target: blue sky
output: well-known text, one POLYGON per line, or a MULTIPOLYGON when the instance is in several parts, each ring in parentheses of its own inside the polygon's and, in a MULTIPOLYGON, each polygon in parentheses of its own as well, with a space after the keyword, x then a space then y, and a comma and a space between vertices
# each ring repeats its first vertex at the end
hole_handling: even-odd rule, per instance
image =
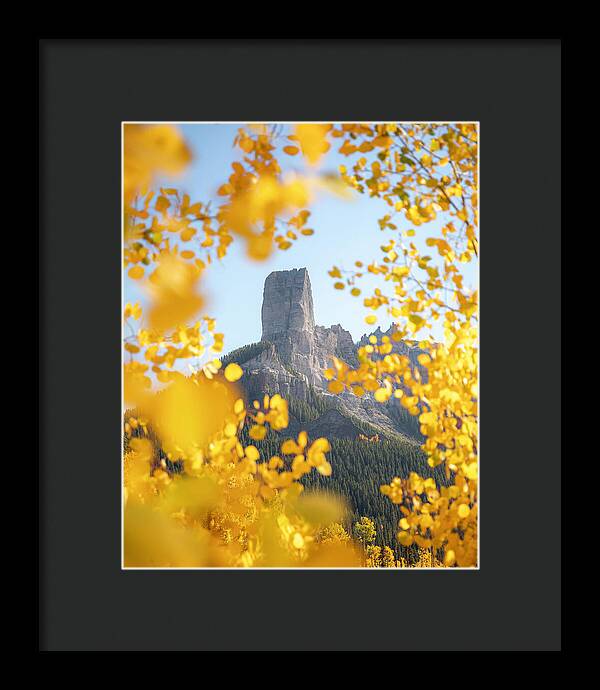
MULTIPOLYGON (((303 267, 308 268, 312 286, 316 322, 326 327, 338 323, 351 332, 354 340, 374 329, 363 322, 367 312, 360 298, 351 297, 348 291, 336 291, 327 272, 333 265, 350 269, 358 258, 366 263, 382 257, 378 247, 392 237, 399 238, 399 232, 381 231, 376 220, 391 210, 385 202, 355 193, 350 200, 323 193, 310 207, 311 215, 307 225, 315 230, 314 236, 300 238, 288 251, 275 250, 267 261, 258 262, 247 259, 242 242, 234 242, 222 262, 215 262, 203 275, 203 291, 208 297, 206 313, 217 318, 217 330, 225 334, 225 352, 260 339, 261 335, 260 313, 264 280, 271 271, 303 267)), ((241 158, 242 152, 231 145, 240 125, 218 124, 188 124, 180 126, 194 155, 193 161, 184 176, 167 182, 190 195, 192 202, 214 200, 218 203, 217 189, 230 175, 232 162, 241 158)), ((322 160, 318 171, 337 171, 339 164, 349 164, 349 159, 331 150, 322 160)), ((146 303, 139 284, 125 277, 125 301, 146 303)), ((305 171, 303 159, 282 154, 279 159, 284 171, 305 171)), ((476 287, 477 275, 476 265, 470 264, 465 272, 465 284, 476 287)), ((434 235, 434 223, 442 225, 439 219, 417 229, 417 235, 434 235)), ((394 222, 407 230, 410 226, 403 217, 397 216, 394 222)), ((383 314, 377 324, 386 329, 391 321, 383 314)), ((365 291, 370 282, 362 279, 360 286, 365 291)))

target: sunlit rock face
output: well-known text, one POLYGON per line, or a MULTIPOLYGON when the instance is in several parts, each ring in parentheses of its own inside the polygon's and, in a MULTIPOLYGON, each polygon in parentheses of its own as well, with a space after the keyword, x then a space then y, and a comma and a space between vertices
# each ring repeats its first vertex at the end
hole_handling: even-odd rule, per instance
MULTIPOLYGON (((317 396, 327 409, 309 423, 300 424, 292 415, 288 432, 293 433, 301 427, 312 433, 323 435, 329 429, 329 436, 354 437, 365 431, 364 422, 373 430, 389 435, 404 435, 421 441, 417 420, 407 419, 407 414, 394 398, 384 405, 375 402, 369 393, 360 399, 348 390, 336 396, 329 393, 323 371, 331 366, 335 356, 352 367, 358 364, 356 353, 358 347, 368 343, 368 334, 354 344, 351 334, 339 324, 326 327, 315 325, 312 290, 309 275, 306 267, 270 273, 265 280, 261 313, 262 329, 260 353, 241 364, 245 372, 243 383, 249 399, 261 399, 264 394, 280 394, 287 399, 309 404, 317 396)), ((407 356, 415 363, 420 350, 401 341, 394 343, 394 351, 407 356)), ((374 335, 391 334, 391 329, 384 334, 379 328, 374 335)))
POLYGON ((338 325, 327 328, 315 325, 312 293, 309 275, 306 267, 287 271, 272 272, 265 280, 262 309, 262 340, 272 343, 281 362, 295 375, 301 374, 310 385, 323 386, 324 381, 323 370, 330 366, 332 357, 336 356, 353 361, 355 347, 350 333, 338 325))
POLYGON ((312 294, 310 280, 306 267, 287 271, 277 271, 270 274, 265 281, 263 294, 262 315, 262 339, 272 341, 282 334, 293 332, 311 334, 315 328, 312 294))

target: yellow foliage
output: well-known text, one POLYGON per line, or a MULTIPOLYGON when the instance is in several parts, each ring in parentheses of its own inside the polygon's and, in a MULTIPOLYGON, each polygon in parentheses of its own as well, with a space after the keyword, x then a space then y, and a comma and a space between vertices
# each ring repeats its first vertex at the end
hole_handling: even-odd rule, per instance
MULTIPOLYGON (((393 394, 410 413, 419 417, 421 432, 427 437, 423 446, 432 467, 445 463, 447 474, 454 473, 457 496, 449 494, 446 488, 429 487, 425 501, 419 497, 421 487, 413 477, 408 483, 397 477, 380 489, 416 519, 402 521, 399 542, 407 546, 415 542, 421 547, 445 548, 451 555, 444 565, 473 566, 477 564, 477 519, 478 437, 477 376, 478 370, 477 293, 464 289, 460 265, 477 257, 478 133, 475 125, 414 125, 409 128, 393 124, 366 128, 356 125, 342 125, 331 133, 344 139, 339 152, 349 157, 380 146, 383 158, 373 162, 369 171, 366 158, 356 158, 351 174, 347 165, 340 170, 346 183, 358 191, 383 199, 395 210, 378 221, 381 229, 399 230, 393 216, 401 213, 411 226, 403 233, 408 237, 415 236, 416 228, 435 219, 441 210, 454 218, 443 226, 440 237, 426 237, 426 246, 436 248, 441 261, 436 266, 431 256, 423 256, 415 244, 402 245, 392 238, 382 246, 383 261, 369 265, 368 272, 381 278, 383 286, 364 299, 364 306, 374 311, 384 306, 397 325, 397 339, 429 329, 437 320, 443 319, 445 342, 425 345, 428 353, 419 355, 419 364, 428 370, 425 381, 405 357, 392 354, 389 345, 370 344, 358 350, 359 368, 332 370, 328 389, 337 394, 350 384, 374 392, 374 399, 384 404, 393 394), (399 175, 402 182, 392 185, 387 179, 399 175), (440 176, 437 168, 451 169, 440 176), (393 153, 393 142, 398 142, 398 149, 393 153)), ((354 283, 363 276, 361 261, 346 279, 354 283)), ((378 318, 371 312, 364 320, 373 325, 378 318)), ((335 266, 329 274, 334 278, 341 275, 335 266)))
POLYGON ((231 382, 235 382, 241 378, 243 374, 243 370, 239 365, 235 363, 231 363, 225 368, 224 375, 227 380, 231 382))
POLYGON ((130 202, 134 195, 139 192, 145 192, 150 186, 156 176, 161 174, 176 175, 182 172, 191 160, 191 154, 188 147, 177 128, 171 125, 148 125, 124 124, 124 194, 126 203, 130 202))
POLYGON ((163 254, 160 258, 157 268, 151 276, 148 287, 151 298, 151 304, 149 312, 149 323, 151 328, 163 332, 184 324, 195 316, 202 307, 204 301, 197 291, 198 272, 194 267, 178 259, 174 254, 163 254))
POLYGON ((295 138, 300 144, 302 151, 304 155, 311 165, 315 165, 329 149, 330 145, 327 141, 326 136, 332 125, 322 124, 297 124, 294 131, 295 138))

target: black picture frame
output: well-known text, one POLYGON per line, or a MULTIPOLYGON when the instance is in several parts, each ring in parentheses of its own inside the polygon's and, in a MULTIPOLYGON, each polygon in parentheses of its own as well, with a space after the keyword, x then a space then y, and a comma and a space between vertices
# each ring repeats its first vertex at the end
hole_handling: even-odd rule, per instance
POLYGON ((251 39, 39 39, 40 210, 40 296, 39 651, 558 651, 561 647, 561 511, 560 476, 561 446, 561 245, 561 40, 251 39), (120 455, 121 127, 121 121, 289 121, 322 120, 465 120, 481 122, 481 569, 473 572, 389 572, 376 579, 367 571, 122 571, 120 545, 120 455))

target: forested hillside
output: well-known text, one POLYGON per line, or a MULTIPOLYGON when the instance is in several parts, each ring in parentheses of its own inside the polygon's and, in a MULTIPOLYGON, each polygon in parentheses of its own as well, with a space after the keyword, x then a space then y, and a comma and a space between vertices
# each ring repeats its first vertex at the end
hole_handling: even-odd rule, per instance
MULTIPOLYGON (((329 439, 331 447, 330 461, 333 469, 331 476, 326 477, 313 473, 302 478, 306 491, 317 490, 344 498, 350 511, 343 525, 352 534, 352 525, 364 515, 373 519, 377 528, 377 536, 375 543, 381 546, 387 545, 394 549, 397 557, 403 557, 410 561, 417 560, 417 550, 415 546, 403 547, 397 542, 398 522, 402 516, 399 507, 391 502, 380 491, 380 486, 386 483, 391 475, 405 478, 413 471, 424 477, 434 477, 440 486, 449 484, 442 468, 432 469, 428 467, 425 454, 415 442, 363 436, 356 439, 329 439)), ((261 441, 251 440, 246 426, 240 435, 242 444, 254 444, 264 457, 279 455, 281 439, 286 437, 285 431, 280 435, 274 435, 261 441)))
POLYGON ((270 344, 268 341, 261 341, 249 344, 236 349, 221 358, 222 368, 226 367, 230 362, 235 362, 241 365, 259 356, 270 344))
MULTIPOLYGON (((343 498, 349 509, 343 524, 348 533, 352 535, 352 526, 364 515, 374 520, 377 530, 377 536, 374 543, 380 546, 389 545, 395 552, 397 558, 403 557, 411 563, 418 559, 417 546, 403 547, 397 542, 398 522, 402 516, 399 507, 388 500, 380 491, 380 487, 392 476, 407 478, 410 472, 416 472, 425 477, 434 477, 440 486, 449 484, 442 468, 431 469, 427 465, 425 454, 415 442, 409 440, 387 439, 374 434, 370 436, 365 434, 355 439, 329 439, 331 447, 330 460, 333 470, 329 478, 313 472, 301 479, 306 491, 316 490, 343 498)), ((125 452, 127 452, 131 438, 144 436, 150 439, 155 449, 155 467, 163 460, 169 472, 176 474, 183 473, 183 464, 175 459, 169 461, 151 427, 145 429, 132 429, 124 436, 125 452)), ((254 445, 265 458, 279 455, 282 440, 290 436, 287 429, 279 433, 274 432, 262 441, 250 438, 247 424, 240 433, 239 438, 243 445, 254 445)), ((315 394, 315 407, 303 402, 296 404, 296 411, 302 419, 308 421, 324 411, 322 399, 315 394)), ((140 419, 138 410, 126 410, 125 419, 140 419)))

